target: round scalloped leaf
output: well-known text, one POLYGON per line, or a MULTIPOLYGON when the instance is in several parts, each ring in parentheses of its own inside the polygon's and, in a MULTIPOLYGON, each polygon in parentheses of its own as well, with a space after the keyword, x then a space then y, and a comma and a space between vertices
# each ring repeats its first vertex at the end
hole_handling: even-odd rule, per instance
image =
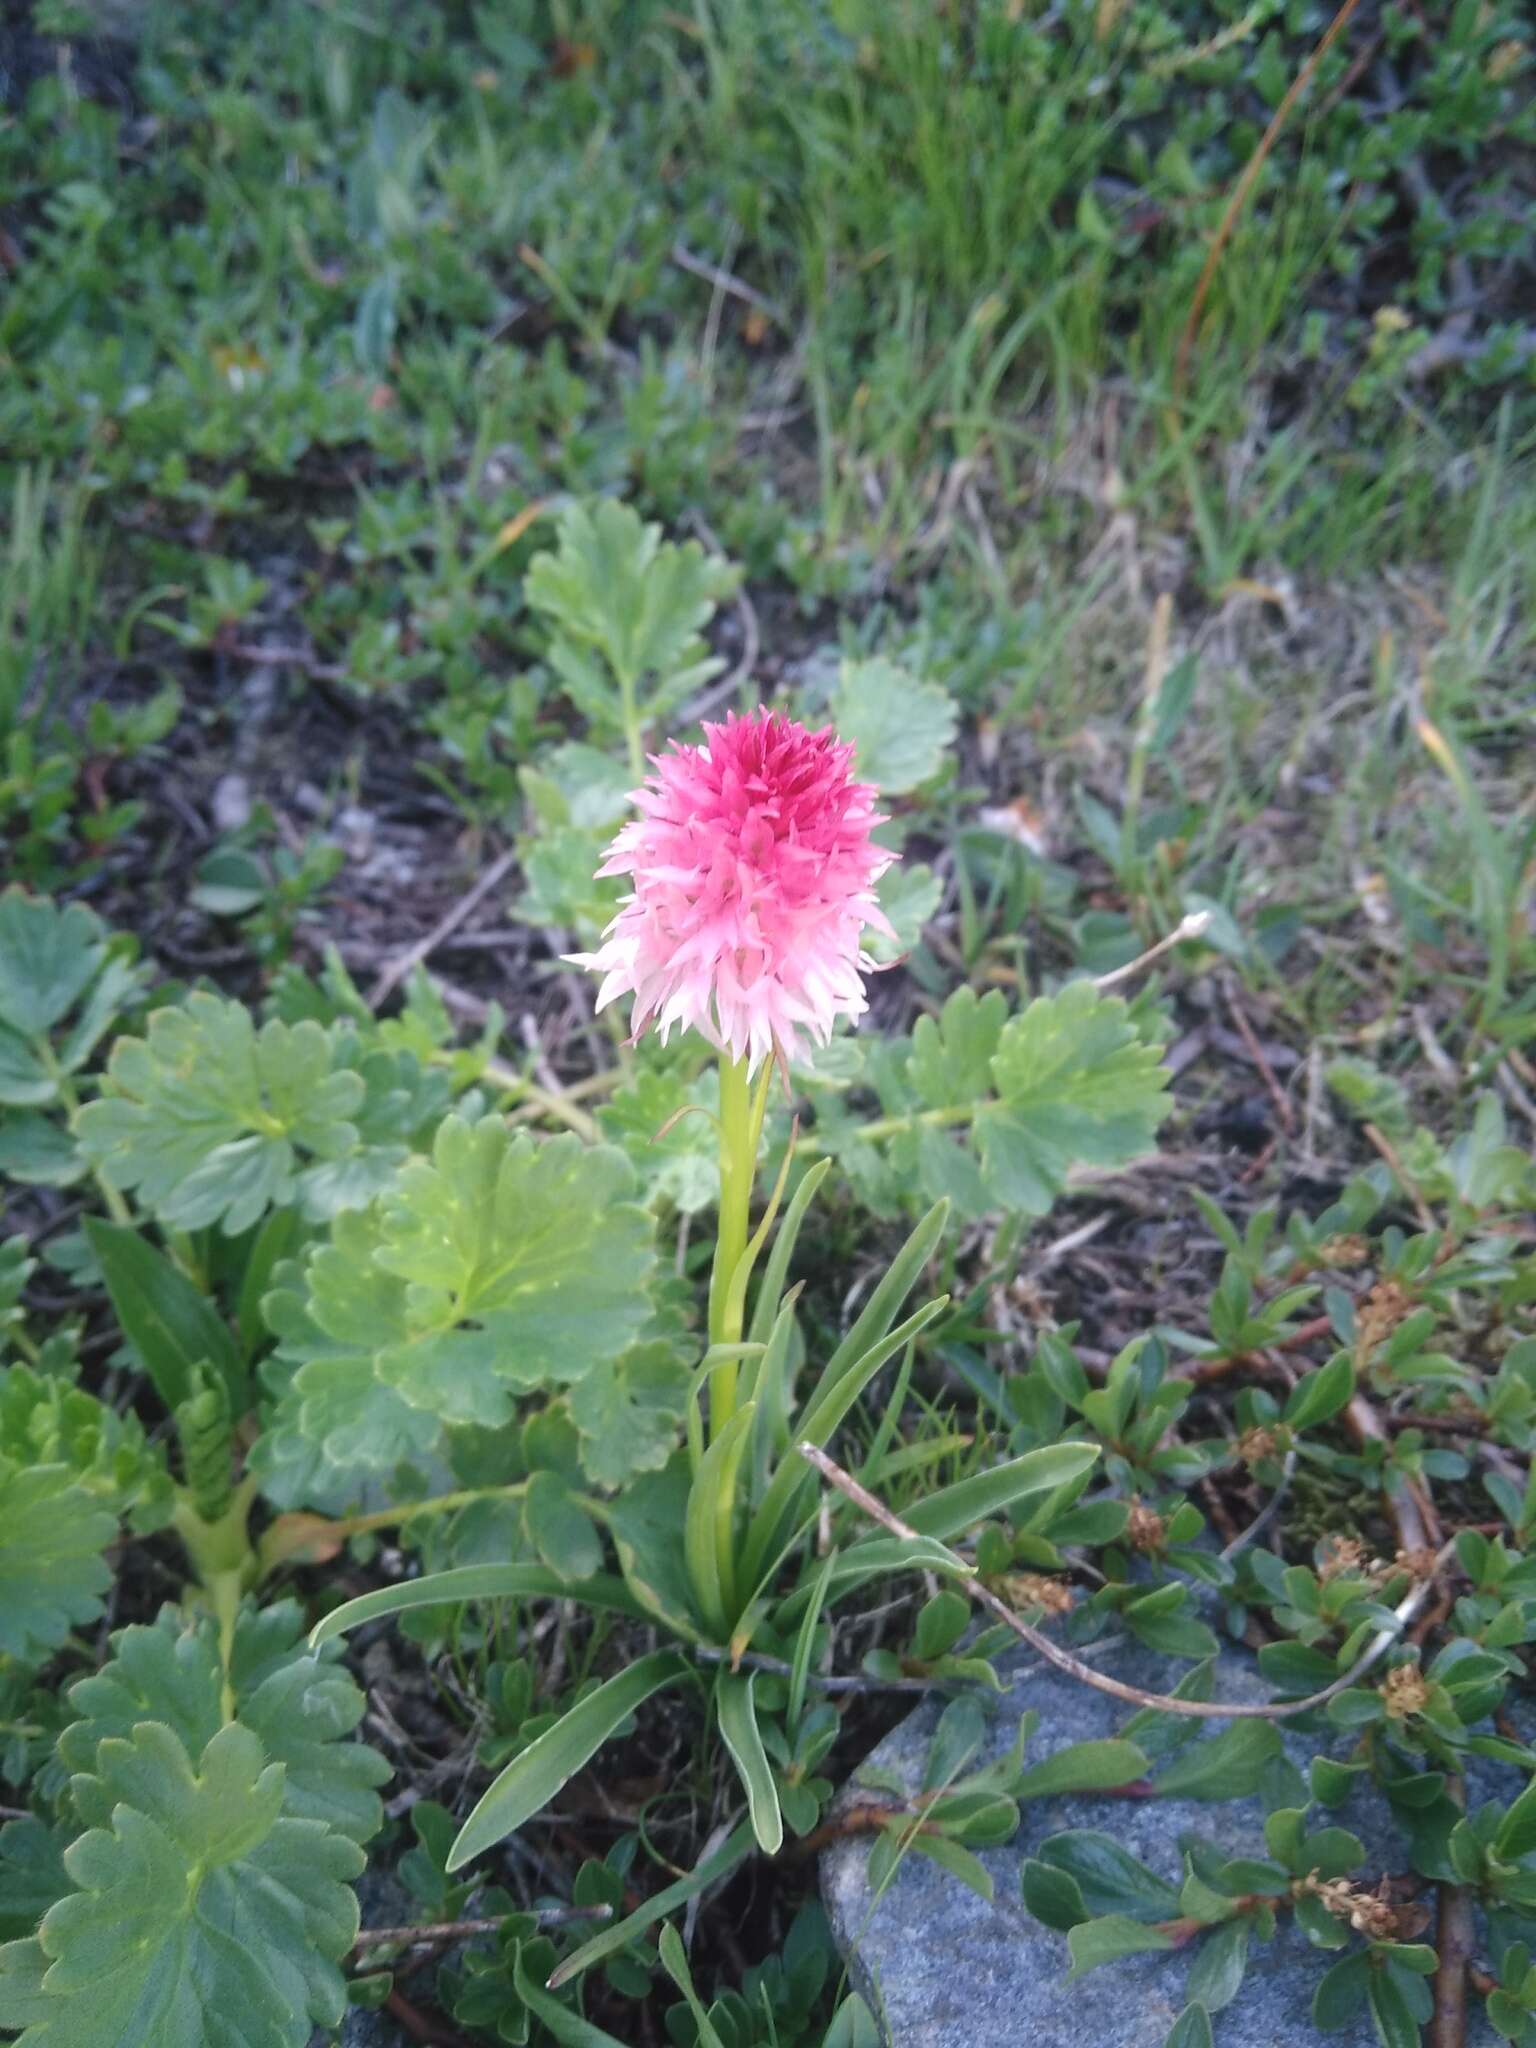
POLYGON ((64 1642, 72 1629, 92 1623, 102 1612, 101 1596, 112 1580, 103 1553, 118 1533, 117 1519, 79 1485, 67 1465, 21 1467, 0 1456, 0 1652, 24 1663, 39 1663, 64 1642))
POLYGON ((369 1089, 365 1077, 343 1062, 338 1033, 309 1020, 290 1026, 273 1018, 259 1028, 244 1005, 195 991, 182 1006, 153 1011, 144 1037, 120 1038, 112 1053, 104 1096, 81 1111, 76 1127, 84 1155, 118 1188, 134 1189, 167 1227, 191 1230, 218 1224, 230 1235, 246 1230, 270 1208, 300 1200, 310 1212, 323 1215, 343 1201, 367 1199, 377 1186, 355 1118, 366 1110, 369 1089))
POLYGON ((0 1948, 0 2028, 22 2028, 20 2048, 123 2048, 123 2043, 174 2043, 176 2048, 304 2048, 314 2025, 336 2026, 346 2010, 346 1988, 339 1964, 357 1935, 358 1908, 350 1886, 364 1866, 362 1851, 321 1822, 283 1817, 284 1768, 266 1762, 259 1737, 235 1722, 218 1730, 195 1766, 170 1726, 143 1721, 128 1740, 102 1741, 93 1774, 74 1781, 75 1803, 100 1821, 65 1852, 66 1871, 78 1889, 51 1906, 35 1939, 0 1948))
POLYGON ((452 1116, 440 1126, 430 1158, 412 1160, 373 1210, 336 1218, 329 1242, 311 1252, 301 1280, 284 1280, 263 1305, 293 1376, 274 1420, 279 1437, 262 1462, 303 1485, 303 1463, 288 1440, 294 1433, 318 1448, 335 1471, 380 1470, 432 1453, 445 1423, 496 1427, 511 1418, 516 1395, 579 1380, 625 1351, 654 1313, 649 1288, 655 1260, 651 1222, 633 1199, 633 1171, 620 1152, 565 1136, 538 1145, 491 1115, 474 1123, 452 1116))
MULTIPOLYGON (((237 1620, 228 1673, 237 1720, 261 1739, 268 1760, 285 1765, 284 1814, 292 1818, 320 1820, 358 1842, 369 1840, 383 1822, 376 1789, 389 1775, 389 1767, 375 1751, 349 1738, 365 1711, 363 1695, 331 1651, 315 1653, 305 1645, 298 1603, 286 1600, 268 1609, 243 1608, 237 1620)), ((138 1723, 153 1720, 171 1728, 189 1754, 200 1753, 225 1720, 217 1623, 209 1615, 187 1624, 176 1609, 167 1607, 153 1625, 132 1625, 114 1634, 112 1658, 100 1671, 77 1682, 68 1695, 77 1718, 61 1735, 58 1754, 71 1771, 89 1774, 103 1739, 128 1736, 138 1723)))

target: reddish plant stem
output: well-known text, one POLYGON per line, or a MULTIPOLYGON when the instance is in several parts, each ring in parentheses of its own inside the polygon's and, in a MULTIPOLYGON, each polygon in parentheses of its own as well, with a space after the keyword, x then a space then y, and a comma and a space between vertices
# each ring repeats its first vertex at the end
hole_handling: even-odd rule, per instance
POLYGON ((1175 397, 1182 396, 1187 380, 1189 362, 1205 303, 1225 249, 1261 171, 1297 101, 1301 98, 1330 46, 1338 38, 1360 0, 1344 0, 1327 29, 1292 82, 1237 182, 1203 267, 1177 350, 1173 380, 1175 397))
POLYGON ((1277 1370, 1269 1354, 1290 1352, 1301 1349, 1333 1330, 1330 1316, 1321 1315, 1302 1324, 1263 1350, 1239 1352, 1203 1361, 1183 1373, 1172 1376, 1196 1384, 1205 1384, 1222 1379, 1243 1368, 1271 1371, 1277 1370))
MULTIPOLYGON (((1443 1883, 1439 1887, 1439 1906, 1436 1947, 1438 1959, 1433 1988, 1433 2010, 1427 2037, 1428 2048, 1465 2048, 1468 1976, 1474 1953, 1476 1936, 1470 1890, 1463 1885, 1443 1883)), ((1464 1800, 1464 1789, 1459 1779, 1447 1778, 1447 1789, 1460 1805, 1464 1800)))

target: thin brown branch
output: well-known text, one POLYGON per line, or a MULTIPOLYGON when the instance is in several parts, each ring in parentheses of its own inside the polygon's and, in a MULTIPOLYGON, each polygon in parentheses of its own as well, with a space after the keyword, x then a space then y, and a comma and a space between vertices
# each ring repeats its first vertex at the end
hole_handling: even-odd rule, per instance
POLYGON ((1287 91, 1238 180, 1221 221, 1201 273, 1177 350, 1174 375, 1174 396, 1181 396, 1186 385, 1190 356, 1209 292, 1224 252, 1261 171, 1299 99, 1303 96, 1322 60, 1358 6, 1360 0, 1345 0, 1287 91))
POLYGON ((494 861, 431 931, 385 966, 378 977, 368 997, 369 1009, 377 1010, 390 993, 460 925, 470 913, 510 871, 517 859, 517 848, 508 849, 494 861))
POLYGON ((1199 939, 1208 928, 1211 914, 1207 911, 1195 911, 1187 914, 1174 930, 1128 963, 1094 978, 1092 984, 1097 992, 1103 993, 1137 974, 1178 945, 1199 939))
POLYGON ((879 1832, 894 1822, 904 1823, 904 1832, 920 1833, 936 1831, 932 1823, 922 1820, 907 1807, 873 1803, 860 1803, 844 1809, 792 1845, 791 1853, 796 1861, 813 1857, 834 1841, 858 1834, 879 1832))
POLYGON ((1294 1114, 1290 1100, 1281 1086, 1234 990, 1229 986, 1225 992, 1228 1009, 1238 1033, 1274 1104, 1282 1128, 1288 1136, 1294 1131, 1294 1114))
POLYGON ((1283 1370, 1270 1354, 1300 1350, 1332 1330, 1332 1321, 1328 1315, 1321 1315, 1302 1324, 1263 1350, 1232 1353, 1198 1362, 1187 1371, 1172 1376, 1200 1385, 1217 1381, 1242 1368, 1279 1372, 1283 1370))
MULTIPOLYGON (((1383 1499, 1394 1525, 1401 1550, 1409 1553, 1427 1551, 1435 1540, 1431 1526, 1433 1508, 1411 1486, 1400 1492, 1383 1492, 1383 1499)), ((1370 1400, 1363 1392, 1356 1392, 1345 1411, 1345 1424, 1360 1445, 1387 1442, 1385 1429, 1370 1400)))
POLYGON ((1362 1127, 1365 1136, 1389 1168, 1413 1206, 1421 1231, 1432 1232, 1436 1227, 1435 1219, 1416 1183, 1408 1172, 1394 1146, 1381 1130, 1373 1123, 1365 1122, 1362 1127))
POLYGON ((391 1989, 385 2000, 386 2008, 414 2039, 430 2048, 471 2048, 468 2038, 459 2032, 433 2019, 412 2003, 396 1987, 391 1989))
MULTIPOLYGON (((449 1922, 402 1925, 361 1931, 349 1952, 348 1960, 355 1962, 363 1955, 388 1947, 422 1948, 447 1946, 480 1936, 497 1933, 505 1923, 505 1916, 499 1918, 467 1919, 449 1922)), ((612 1918, 612 1908, 607 1905, 589 1906, 558 1906, 527 1909, 540 1926, 559 1926, 578 1922, 603 1921, 612 1918)))
MULTIPOLYGON (((972 1576, 960 1581, 968 1596, 1033 1648, 1049 1664, 1090 1687, 1141 1708, 1205 1719, 1286 1719, 1310 1712, 1355 1685, 1401 1635, 1425 1601, 1433 1578, 1419 1579, 1394 1610, 1393 1625, 1379 1631, 1358 1661, 1348 1671, 1320 1691, 1301 1699, 1264 1704, 1207 1702, 1155 1694, 1101 1674, 1022 1619, 988 1587, 972 1576)), ((921 1545, 925 1539, 880 1502, 818 1447, 804 1441, 797 1446, 800 1455, 867 1516, 894 1535, 921 1545)), ((1442 1556, 1452 1554, 1448 1544, 1442 1556)))
POLYGON ((675 242, 670 252, 670 259, 677 267, 709 284, 716 290, 751 306, 786 332, 790 332, 790 324, 781 309, 770 299, 729 270, 697 257, 680 242, 675 242))
MULTIPOLYGON (((1436 1949, 1438 1959, 1433 1988, 1433 2011, 1428 2030, 1427 2048, 1464 2048, 1466 2036, 1468 1974, 1474 1958, 1476 1936, 1471 1893, 1464 1885, 1443 1883, 1439 1887, 1439 1904, 1436 1949)), ((1448 1778, 1447 1787, 1460 1802, 1465 1799, 1458 1780, 1448 1778)))
MULTIPOLYGON (((900 1692, 932 1693, 942 1681, 918 1677, 876 1678, 862 1675, 828 1676, 808 1671, 805 1682, 813 1689, 828 1695, 900 1692)), ((692 1653, 700 1661, 710 1663, 728 1663, 733 1671, 740 1667, 766 1671, 783 1676, 791 1675, 794 1667, 786 1660, 751 1651, 740 1652, 699 1644, 692 1653)))

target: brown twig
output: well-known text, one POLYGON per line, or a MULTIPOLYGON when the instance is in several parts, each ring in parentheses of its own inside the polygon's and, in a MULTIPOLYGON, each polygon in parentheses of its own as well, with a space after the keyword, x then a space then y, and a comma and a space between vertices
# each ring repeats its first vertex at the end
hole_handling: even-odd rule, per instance
POLYGON ((916 1833, 935 1832, 933 1824, 921 1819, 908 1807, 866 1802, 853 1805, 836 1814, 794 1844, 791 1853, 796 1860, 813 1857, 834 1841, 858 1834, 879 1832, 894 1821, 916 1826, 910 1829, 916 1833))
MULTIPOLYGON (((1383 1498, 1402 1550, 1409 1553, 1427 1550, 1434 1540, 1433 1509, 1411 1483, 1400 1493, 1383 1491, 1383 1498)), ((1344 1420, 1358 1444, 1387 1443, 1386 1430, 1366 1394, 1357 1391, 1346 1407, 1344 1420)))
POLYGON ((669 253, 670 259, 677 267, 711 285, 716 291, 733 297, 757 310, 787 333, 791 327, 783 312, 773 301, 730 271, 693 255, 681 242, 676 242, 669 253))
POLYGON ((1435 1220, 1417 1184, 1409 1174, 1392 1143, 1378 1127, 1370 1122, 1365 1122, 1362 1127, 1365 1136, 1387 1165, 1412 1204, 1420 1228, 1427 1233, 1436 1229, 1435 1220))
POLYGON ((320 662, 306 650, 296 647, 254 645, 220 642, 218 648, 219 653, 252 665, 275 667, 296 667, 312 678, 324 681, 342 680, 349 673, 345 667, 320 662))
MULTIPOLYGON (((1461 1884, 1443 1883, 1439 1887, 1439 1905, 1436 1947, 1438 1959, 1433 1988, 1433 2011, 1427 2035, 1428 2048, 1465 2048, 1468 1976, 1475 1949, 1476 1935, 1470 1890, 1461 1884)), ((1447 1790, 1464 1803, 1464 1794, 1457 1779, 1447 1779, 1447 1790)))
POLYGON ((1220 1379, 1243 1367, 1278 1372, 1283 1369, 1269 1354, 1299 1350, 1333 1330, 1330 1316, 1322 1315, 1305 1322, 1263 1350, 1234 1353, 1200 1362, 1187 1371, 1172 1376, 1201 1386, 1220 1379))
MULTIPOLYGON (((828 1695, 855 1694, 873 1694, 897 1691, 932 1693, 943 1681, 917 1677, 878 1678, 861 1675, 827 1676, 808 1671, 805 1681, 811 1688, 828 1695)), ((762 1653, 744 1652, 699 1645, 692 1652, 699 1661, 710 1663, 728 1663, 733 1671, 741 1666, 785 1676, 791 1675, 793 1668, 788 1661, 762 1653)))
POLYGON ((1233 989, 1229 986, 1225 992, 1228 1009, 1238 1033, 1274 1104, 1282 1128, 1288 1136, 1294 1131, 1294 1111, 1271 1066, 1233 989))
MULTIPOLYGON (((1425 1601, 1432 1578, 1418 1580, 1394 1611, 1394 1625, 1380 1630, 1355 1665, 1324 1689, 1301 1699, 1264 1704, 1205 1702, 1152 1693, 1100 1673, 1023 1620, 988 1587, 972 1576, 960 1582, 967 1595, 1032 1647, 1047 1663, 1097 1690, 1141 1708, 1206 1719, 1287 1719, 1313 1710, 1355 1685, 1401 1635, 1425 1601)), ((804 1441, 797 1446, 800 1455, 867 1516, 894 1535, 921 1545, 926 1539, 890 1511, 818 1447, 804 1441)), ((1452 1554, 1448 1544, 1442 1556, 1452 1554)))
POLYGON ((1345 0, 1287 91, 1238 180, 1221 221, 1201 273, 1177 351, 1174 375, 1174 396, 1181 396, 1186 384, 1191 352, 1209 291, 1224 252, 1259 175, 1293 109, 1306 90, 1325 55, 1359 5, 1359 0, 1345 0))
POLYGON ((425 936, 386 965, 379 975, 368 997, 369 1009, 377 1010, 390 993, 460 925, 470 913, 510 871, 517 859, 517 849, 513 846, 500 855, 448 912, 425 936))
MULTIPOLYGON (((442 1947, 479 1936, 497 1933, 505 1923, 505 1917, 461 1920, 450 1922, 385 1927, 361 1931, 348 1954, 348 1962, 355 1962, 363 1955, 385 1947, 442 1947)), ((609 1905, 591 1906, 560 1906, 528 1909, 528 1917, 534 1917, 540 1926, 556 1926, 578 1922, 607 1920, 613 1916, 609 1905)))
POLYGON ((1099 993, 1106 992, 1125 980, 1139 973, 1177 945, 1199 939, 1209 927, 1211 914, 1207 910, 1187 913, 1175 929, 1148 949, 1126 964, 1093 978, 1092 986, 1099 993))

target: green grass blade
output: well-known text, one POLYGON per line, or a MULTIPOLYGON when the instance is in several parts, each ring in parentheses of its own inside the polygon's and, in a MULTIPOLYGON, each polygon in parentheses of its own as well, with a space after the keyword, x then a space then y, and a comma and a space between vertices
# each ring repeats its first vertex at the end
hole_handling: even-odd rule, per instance
POLYGON ((804 1217, 810 1204, 831 1166, 831 1159, 823 1158, 808 1169, 787 1206, 765 1267, 755 1303, 749 1334, 756 1342, 766 1342, 779 1310, 790 1263, 804 1217))
POLYGON ((947 1198, 935 1204, 918 1223, 872 1293, 868 1303, 828 1361, 807 1405, 808 1414, 826 1399, 846 1371, 850 1370, 889 1329, 942 1237, 948 1217, 949 1205, 947 1198))
POLYGON ((816 1630, 824 1605, 837 1552, 833 1550, 825 1558, 810 1589, 810 1597, 797 1636, 791 1664, 786 1711, 786 1724, 792 1736, 803 1712, 816 1630))
POLYGON ((658 1950, 663 1966, 684 1998, 693 2019, 699 2048, 724 2048, 724 2044, 695 1989, 682 1939, 673 1925, 669 1922, 663 1926, 658 1941, 658 1950))
POLYGON ((520 1948, 513 1964, 513 1987, 526 2009, 538 2020, 559 2048, 626 2048, 619 2040, 558 2001, 545 1990, 535 1985, 528 1975, 520 1948))
POLYGON ((694 1674, 692 1665, 676 1651, 657 1651, 645 1657, 604 1684, 578 1704, 506 1766, 473 1809, 450 1850, 446 1866, 451 1873, 516 1830, 549 1803, 626 1718, 656 1692, 694 1674))
MULTIPOLYGON (((838 1379, 812 1407, 795 1432, 797 1439, 823 1447, 880 1366, 896 1351, 911 1341, 948 1306, 948 1297, 939 1297, 914 1313, 904 1323, 872 1343, 867 1351, 842 1371, 838 1379)), ((815 1484, 811 1471, 792 1452, 783 1457, 753 1519, 743 1554, 743 1582, 754 1584, 761 1580, 764 1563, 777 1547, 798 1492, 815 1484)))
POLYGON ((549 1990, 556 1990, 607 1957, 627 1947, 659 1919, 663 1919, 735 1869, 755 1847, 755 1837, 750 1823, 742 1822, 715 1853, 701 1862, 697 1868, 661 1891, 621 1922, 605 1927, 560 1964, 549 1978, 549 1990))

